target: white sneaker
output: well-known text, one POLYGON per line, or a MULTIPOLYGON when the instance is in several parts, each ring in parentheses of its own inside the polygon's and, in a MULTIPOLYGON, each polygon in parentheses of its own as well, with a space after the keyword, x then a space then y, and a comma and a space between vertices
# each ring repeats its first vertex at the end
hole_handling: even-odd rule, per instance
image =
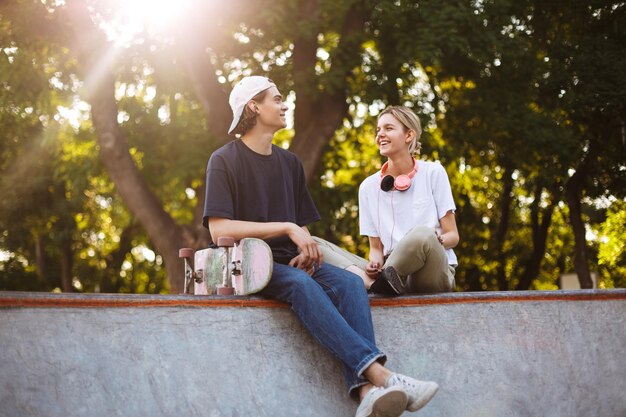
POLYGON ((404 390, 401 386, 392 386, 386 388, 378 387, 374 387, 366 394, 358 408, 356 413, 356 417, 398 417, 406 410, 408 398, 404 390))
POLYGON ((400 374, 392 374, 388 379, 386 383, 386 387, 393 387, 395 386, 403 388, 408 396, 408 402, 406 410, 413 412, 418 410, 426 405, 434 396, 438 390, 438 384, 431 381, 422 381, 400 374))

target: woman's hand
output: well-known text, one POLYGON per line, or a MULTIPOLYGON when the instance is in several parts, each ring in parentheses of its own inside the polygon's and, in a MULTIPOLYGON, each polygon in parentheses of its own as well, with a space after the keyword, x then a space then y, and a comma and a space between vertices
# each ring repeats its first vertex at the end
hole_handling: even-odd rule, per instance
POLYGON ((443 235, 438 232, 437 229, 433 229, 436 236, 438 240, 441 245, 444 245, 444 239, 443 235))
POLYGON ((365 273, 366 271, 367 276, 374 280, 378 278, 382 270, 381 265, 377 262, 370 261, 366 266, 365 273))
POLYGON ((375 280, 379 277, 383 266, 385 261, 383 253, 383 246, 380 238, 370 236, 369 239, 370 248, 369 261, 366 267, 366 273, 370 278, 375 280))

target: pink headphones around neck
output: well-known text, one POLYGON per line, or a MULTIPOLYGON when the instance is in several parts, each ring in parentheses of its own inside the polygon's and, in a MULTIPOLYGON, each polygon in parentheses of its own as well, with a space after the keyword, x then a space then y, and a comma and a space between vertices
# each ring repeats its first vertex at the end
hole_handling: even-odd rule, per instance
POLYGON ((412 171, 408 174, 402 174, 395 178, 391 175, 385 175, 388 168, 388 161, 384 163, 381 169, 381 179, 380 186, 381 190, 386 192, 395 189, 399 191, 405 191, 410 188, 412 179, 417 172, 418 168, 418 162, 414 158, 414 166, 412 171))

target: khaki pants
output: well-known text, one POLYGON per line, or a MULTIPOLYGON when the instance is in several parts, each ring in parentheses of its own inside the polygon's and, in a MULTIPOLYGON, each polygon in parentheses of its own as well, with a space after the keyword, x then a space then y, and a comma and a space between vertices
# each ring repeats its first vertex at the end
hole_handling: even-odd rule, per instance
MULTIPOLYGON (((412 229, 398 244, 387 259, 384 267, 393 266, 404 280, 403 293, 434 293, 455 291, 455 266, 449 265, 445 250, 438 240, 432 228, 418 226, 412 229)), ((364 271, 367 264, 366 260, 320 238, 314 237, 320 248, 324 257, 324 262, 345 269, 353 264, 364 271)))

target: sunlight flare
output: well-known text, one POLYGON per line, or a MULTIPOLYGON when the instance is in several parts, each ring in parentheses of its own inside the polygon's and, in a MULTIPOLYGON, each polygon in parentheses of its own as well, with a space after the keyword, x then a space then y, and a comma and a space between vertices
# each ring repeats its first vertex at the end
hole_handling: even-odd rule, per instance
POLYGON ((183 16, 191 9, 192 0, 184 0, 176 2, 169 0, 112 0, 112 6, 116 11, 112 17, 104 18, 100 26, 106 33, 109 39, 118 45, 126 46, 133 43, 143 43, 145 33, 160 34, 171 33, 178 25, 182 24, 183 16))

